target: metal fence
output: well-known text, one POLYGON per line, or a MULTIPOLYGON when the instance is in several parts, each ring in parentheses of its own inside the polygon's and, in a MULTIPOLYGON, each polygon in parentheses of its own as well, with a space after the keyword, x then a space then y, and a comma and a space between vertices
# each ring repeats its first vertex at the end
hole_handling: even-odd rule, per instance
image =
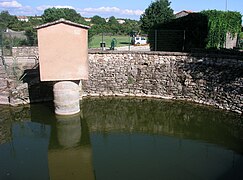
MULTIPOLYGON (((193 30, 171 30, 158 29, 150 31, 149 35, 149 39, 150 47, 152 51, 165 51, 190 52, 191 50, 198 49, 205 49, 207 46, 207 41, 208 43, 207 36, 207 32, 198 31, 197 29, 193 30)), ((237 33, 236 35, 232 37, 231 33, 227 33, 224 45, 222 48, 231 49, 235 48, 240 47, 240 43, 238 42, 237 33)), ((220 45, 218 45, 219 49, 220 45)))
POLYGON ((20 46, 22 41, 27 40, 27 38, 24 31, 20 31, 20 32, 8 29, 5 31, 0 31, 0 55, 5 56, 11 56, 12 54, 12 48, 20 46))
POLYGON ((153 51, 185 51, 186 35, 186 31, 184 30, 154 30, 149 33, 149 37, 150 49, 153 51))

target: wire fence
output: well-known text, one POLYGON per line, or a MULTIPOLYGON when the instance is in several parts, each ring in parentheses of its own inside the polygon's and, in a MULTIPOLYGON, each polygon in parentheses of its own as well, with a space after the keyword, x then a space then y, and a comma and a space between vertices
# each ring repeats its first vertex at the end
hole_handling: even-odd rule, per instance
POLYGON ((154 30, 149 33, 149 37, 150 49, 153 51, 185 51, 186 49, 185 45, 186 41, 186 31, 184 30, 154 30))
POLYGON ((22 46, 20 45, 24 43, 22 42, 27 40, 27 38, 24 31, 15 31, 8 29, 4 31, 0 31, 0 55, 5 56, 11 56, 12 54, 12 49, 13 47, 17 47, 22 46))
MULTIPOLYGON (((203 49, 208 48, 208 44, 207 46, 208 40, 208 36, 207 32, 203 32, 196 30, 197 29, 191 31, 187 30, 174 30, 154 29, 156 30, 152 30, 149 34, 149 38, 150 48, 153 51, 169 51, 176 52, 174 51, 181 52, 189 52, 196 49, 203 49)), ((231 49, 237 48, 241 48, 240 39, 238 35, 236 33, 234 36, 229 33, 226 33, 225 42, 222 48, 231 49)), ((218 47, 213 47, 216 48, 220 48, 220 44, 219 43, 218 47)))

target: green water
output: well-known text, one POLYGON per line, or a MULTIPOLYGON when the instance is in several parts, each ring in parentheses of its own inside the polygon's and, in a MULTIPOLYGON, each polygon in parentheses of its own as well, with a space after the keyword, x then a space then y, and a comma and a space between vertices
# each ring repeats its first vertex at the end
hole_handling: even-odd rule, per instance
POLYGON ((0 106, 0 180, 25 180, 68 179, 72 180, 77 179, 87 180, 91 179, 104 180, 138 180, 183 179, 243 179, 243 119, 240 115, 189 103, 150 99, 110 98, 100 99, 92 98, 83 100, 81 107, 81 111, 79 115, 66 118, 57 116, 53 112, 52 104, 35 104, 28 107, 10 107, 0 106))

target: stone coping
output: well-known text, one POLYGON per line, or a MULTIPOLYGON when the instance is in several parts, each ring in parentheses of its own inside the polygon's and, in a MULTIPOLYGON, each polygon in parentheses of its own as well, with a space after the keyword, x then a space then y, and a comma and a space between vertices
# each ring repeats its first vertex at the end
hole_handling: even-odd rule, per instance
MULTIPOLYGON (((220 52, 216 53, 212 52, 211 53, 206 51, 207 50, 201 50, 203 51, 198 50, 194 52, 175 52, 157 51, 125 51, 113 50, 109 50, 101 51, 100 47, 96 49, 90 49, 88 50, 88 54, 140 54, 151 55, 170 56, 185 56, 198 57, 215 58, 232 59, 239 60, 243 61, 243 55, 239 54, 240 55, 230 54, 220 54, 220 52)), ((38 47, 36 46, 32 46, 34 47, 14 47, 12 48, 17 50, 20 49, 25 49, 30 50, 34 48, 35 52, 37 50, 38 52, 38 47)), ((28 56, 34 56, 38 57, 38 55, 30 55, 28 56)), ((23 56, 27 56, 29 55, 28 54, 24 55, 20 55, 23 56)))
POLYGON ((88 54, 141 54, 152 55, 169 56, 183 56, 200 57, 218 58, 228 59, 232 59, 241 60, 243 61, 243 56, 239 55, 235 55, 219 54, 213 53, 197 52, 193 53, 183 52, 175 52, 157 51, 123 51, 113 50, 115 51, 109 50, 102 51, 100 50, 95 50, 89 49, 88 54))

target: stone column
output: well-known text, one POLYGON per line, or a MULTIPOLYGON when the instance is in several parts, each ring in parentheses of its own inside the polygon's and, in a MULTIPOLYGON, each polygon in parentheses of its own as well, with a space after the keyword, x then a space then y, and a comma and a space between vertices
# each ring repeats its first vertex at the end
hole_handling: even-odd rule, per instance
POLYGON ((56 83, 55 82, 53 89, 54 95, 54 99, 55 113, 59 115, 72 115, 80 112, 80 107, 79 103, 80 93, 79 89, 80 89, 79 85, 77 83, 70 81, 61 81, 56 83))

